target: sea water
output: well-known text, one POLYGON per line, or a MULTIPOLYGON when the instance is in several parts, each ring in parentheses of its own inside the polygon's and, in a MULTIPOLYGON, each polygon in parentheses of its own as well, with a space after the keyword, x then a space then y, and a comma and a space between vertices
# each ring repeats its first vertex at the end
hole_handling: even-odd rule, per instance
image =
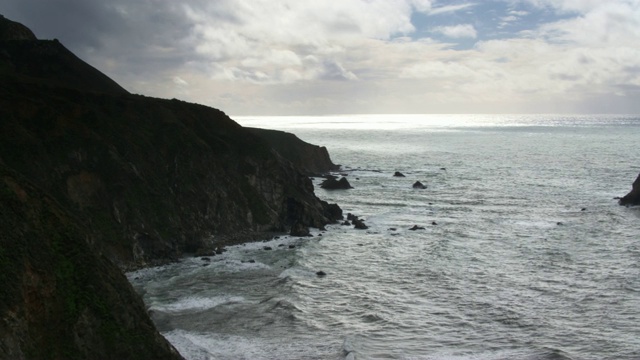
POLYGON ((320 179, 314 179, 316 195, 365 220, 367 231, 336 224, 307 238, 282 236, 278 239, 230 247, 226 253, 208 259, 186 258, 176 264, 129 273, 129 279, 142 296, 158 329, 188 359, 612 359, 640 359, 640 208, 618 206, 614 197, 626 194, 640 171, 640 116, 468 115, 372 115, 362 116, 290 117, 248 117, 236 119, 241 125, 286 130, 309 142, 327 147, 335 163, 339 163, 354 189, 327 191, 319 188, 320 179), (415 180, 427 185, 427 189, 412 189, 415 180), (407 177, 392 177, 397 170, 407 177), (414 224, 425 229, 411 231, 414 224))

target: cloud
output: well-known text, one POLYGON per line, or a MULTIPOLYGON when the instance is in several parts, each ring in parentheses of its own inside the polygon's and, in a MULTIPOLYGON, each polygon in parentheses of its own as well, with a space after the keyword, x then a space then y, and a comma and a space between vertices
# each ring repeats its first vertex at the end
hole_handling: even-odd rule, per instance
POLYGON ((538 34, 552 41, 567 42, 582 46, 628 47, 640 40, 640 2, 636 1, 635 7, 623 2, 618 3, 608 2, 600 3, 581 16, 562 20, 545 24, 540 27, 538 34))
POLYGON ((640 51, 635 44, 640 43, 640 2, 636 0, 496 0, 440 6, 441 1, 417 0, 350 0, 321 2, 306 0, 190 0, 185 2, 112 0, 107 2, 95 0, 6 0, 0 6, 0 12, 31 27, 39 37, 57 38, 78 55, 134 92, 169 98, 177 97, 218 107, 232 114, 280 114, 360 112, 498 112, 575 110, 605 108, 611 103, 625 105, 619 111, 640 111, 636 99, 640 94, 640 51), (470 40, 476 45, 461 50, 457 43, 470 40))
POLYGON ((636 7, 638 6, 638 0, 611 0, 607 1, 599 0, 518 0, 521 2, 527 3, 537 7, 546 7, 563 12, 570 12, 587 13, 602 6, 615 5, 621 4, 636 7))
POLYGON ((442 34, 447 37, 452 38, 477 38, 477 32, 473 25, 469 24, 459 24, 461 25, 449 26, 441 26, 433 28, 432 31, 442 34))
POLYGON ((429 15, 435 15, 446 14, 456 12, 461 10, 468 9, 477 5, 478 4, 472 3, 464 3, 466 4, 450 5, 442 6, 435 8, 434 8, 429 11, 429 15))
POLYGON ((187 82, 179 77, 180 76, 176 76, 172 79, 174 83, 175 84, 179 86, 188 86, 188 82, 187 82))

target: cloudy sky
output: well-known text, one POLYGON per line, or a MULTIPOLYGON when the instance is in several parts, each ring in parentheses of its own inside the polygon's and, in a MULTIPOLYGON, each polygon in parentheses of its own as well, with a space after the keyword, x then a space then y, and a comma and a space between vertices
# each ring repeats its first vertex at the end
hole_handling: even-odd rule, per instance
POLYGON ((175 98, 213 106, 233 115, 264 115, 381 113, 640 113, 640 0, 271 0, 2 0, 0 14, 29 26, 39 38, 58 39, 76 54, 120 83, 131 92, 166 98, 175 98))

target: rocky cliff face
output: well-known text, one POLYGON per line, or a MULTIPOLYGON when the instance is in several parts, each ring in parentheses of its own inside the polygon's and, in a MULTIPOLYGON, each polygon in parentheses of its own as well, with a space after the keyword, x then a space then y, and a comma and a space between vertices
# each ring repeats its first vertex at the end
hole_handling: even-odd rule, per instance
MULTIPOLYGON (((0 27, 0 57, 0 166, 2 170, 0 214, 0 285, 3 289, 0 306, 0 358, 36 359, 45 358, 178 358, 169 345, 156 333, 137 297, 117 268, 128 270, 174 260, 183 254, 212 251, 216 247, 259 238, 266 233, 307 226, 320 227, 341 217, 341 209, 318 199, 306 174, 263 138, 237 124, 219 110, 175 100, 163 100, 130 94, 110 79, 77 58, 56 41, 41 41, 15 34, 25 33, 2 17, 0 27), (99 356, 86 355, 95 350, 99 356)), ((317 164, 315 170, 330 171, 317 164)))
POLYGON ((20 175, 0 165, 0 283, 2 287, 0 294, 0 358, 13 360, 30 359, 182 359, 165 339, 158 334, 146 313, 144 305, 119 269, 107 259, 96 254, 87 243, 93 240, 80 221, 74 218, 55 200, 38 189, 20 175))
POLYGON ((640 174, 633 183, 632 186, 632 190, 626 195, 619 200, 619 204, 622 205, 640 205, 640 174))
POLYGON ((185 252, 196 252, 256 237, 265 232, 287 230, 292 224, 302 221, 306 226, 321 227, 334 219, 325 209, 326 205, 314 196, 312 183, 292 163, 282 158, 261 138, 247 131, 218 110, 174 100, 164 100, 126 94, 120 95, 88 93, 72 89, 57 89, 54 93, 49 86, 7 82, 0 90, 0 156, 5 164, 27 176, 88 223, 101 249, 123 268, 130 269, 176 258, 185 252))
POLYGON ((303 141, 293 134, 275 130, 256 128, 246 128, 253 133, 259 136, 268 142, 270 146, 300 169, 307 175, 321 174, 330 171, 337 171, 340 167, 332 162, 326 147, 309 144, 303 141))

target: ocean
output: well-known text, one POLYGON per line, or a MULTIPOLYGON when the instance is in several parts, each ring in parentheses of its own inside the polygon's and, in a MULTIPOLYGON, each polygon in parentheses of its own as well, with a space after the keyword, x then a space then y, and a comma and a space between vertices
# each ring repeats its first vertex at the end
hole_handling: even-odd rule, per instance
POLYGON ((209 259, 187 258, 178 263, 126 274, 142 297, 158 329, 189 360, 222 359, 529 359, 640 359, 640 208, 619 206, 613 197, 626 195, 640 170, 640 115, 348 115, 313 117, 235 117, 241 125, 286 130, 311 143, 326 146, 334 162, 339 164, 354 189, 329 191, 319 188, 320 178, 314 179, 316 195, 365 220, 367 231, 337 224, 304 239, 284 235, 276 239, 230 247, 226 253, 209 259), (419 180, 427 189, 411 188, 419 180), (398 170, 407 177, 391 176, 398 170), (415 225, 424 229, 408 230, 415 225))

